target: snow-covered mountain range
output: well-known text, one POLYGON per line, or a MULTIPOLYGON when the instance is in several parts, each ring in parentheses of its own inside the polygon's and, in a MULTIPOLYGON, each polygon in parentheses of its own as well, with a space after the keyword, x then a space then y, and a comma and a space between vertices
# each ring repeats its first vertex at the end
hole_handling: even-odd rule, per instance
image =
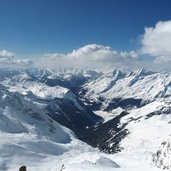
MULTIPOLYGON (((141 69, 133 72, 126 72, 118 70, 110 70, 106 72, 100 77, 96 79, 85 84, 79 93, 81 96, 85 104, 89 104, 95 112, 97 114, 108 120, 108 121, 96 128, 95 134, 101 134, 104 130, 105 139, 100 137, 100 140, 96 141, 97 145, 98 146, 102 147, 102 150, 110 152, 116 152, 118 148, 116 145, 116 141, 120 143, 119 147, 125 149, 126 144, 122 145, 124 141, 128 141, 127 139, 131 137, 131 136, 136 137, 142 133, 142 137, 148 133, 150 138, 154 137, 154 141, 157 142, 161 137, 166 136, 170 133, 170 126, 169 122, 171 121, 171 101, 171 74, 164 72, 151 72, 141 69), (111 125, 108 131, 109 125, 111 125), (154 132, 152 131, 154 128, 154 132), (119 140, 123 140, 123 142, 119 140), (124 139, 122 138, 127 137, 124 139)), ((140 146, 146 140, 141 138, 142 142, 137 138, 140 146)), ((133 146, 138 143, 136 141, 133 146)), ((128 145, 130 148, 130 143, 128 145)))
MULTIPOLYGON (((47 70, 31 69, 27 70, 7 69, 0 69, 0 163, 0 170, 5 171, 17 170, 20 165, 27 165, 30 170, 60 170, 62 166, 68 171, 77 170, 117 170, 118 166, 120 170, 159 170, 157 162, 168 160, 161 154, 159 159, 155 156, 162 142, 167 141, 171 129, 171 73, 167 72, 156 72, 146 71, 142 69, 137 71, 128 71, 113 69, 102 70, 78 69, 67 69, 47 70), (102 151, 107 153, 99 152, 102 151)), ((164 164, 159 168, 171 168, 164 164)))

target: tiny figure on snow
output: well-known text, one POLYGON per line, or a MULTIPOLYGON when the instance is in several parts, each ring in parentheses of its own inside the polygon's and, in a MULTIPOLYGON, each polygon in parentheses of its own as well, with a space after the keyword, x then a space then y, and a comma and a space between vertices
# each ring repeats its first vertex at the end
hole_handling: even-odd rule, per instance
POLYGON ((65 168, 64 164, 62 164, 60 171, 63 171, 65 168))

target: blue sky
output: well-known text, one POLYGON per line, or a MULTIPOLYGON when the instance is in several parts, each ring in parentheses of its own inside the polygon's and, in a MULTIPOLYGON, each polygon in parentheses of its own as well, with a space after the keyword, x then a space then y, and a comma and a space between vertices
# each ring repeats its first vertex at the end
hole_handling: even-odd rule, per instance
POLYGON ((170 10, 171 4, 171 0, 0 0, 0 49, 6 49, 11 51, 20 56, 24 56, 25 57, 30 56, 32 57, 39 56, 45 53, 66 53, 70 52, 74 49, 81 47, 85 45, 94 43, 109 46, 116 50, 121 51, 121 50, 126 51, 137 49, 139 47, 138 36, 144 34, 144 28, 154 26, 159 21, 166 21, 171 19, 171 14, 170 10))

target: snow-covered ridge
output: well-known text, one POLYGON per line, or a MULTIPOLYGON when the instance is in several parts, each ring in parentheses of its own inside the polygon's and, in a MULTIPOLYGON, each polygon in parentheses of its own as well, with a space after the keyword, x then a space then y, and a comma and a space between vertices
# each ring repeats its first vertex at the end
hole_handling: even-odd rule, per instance
POLYGON ((46 82, 47 78, 51 75, 55 75, 56 71, 27 70, 25 71, 17 71, 12 74, 8 76, 8 75, 2 79, 1 83, 9 92, 14 93, 18 93, 20 94, 28 100, 38 104, 44 108, 51 116, 59 121, 60 119, 60 123, 65 123, 64 125, 70 126, 73 125, 73 127, 77 127, 77 125, 74 125, 73 121, 80 123, 79 119, 83 120, 80 122, 82 122, 81 126, 84 126, 90 123, 96 122, 95 116, 92 112, 87 110, 83 103, 82 104, 79 100, 71 90, 67 88, 60 85, 50 85, 46 82))
POLYGON ((45 84, 36 82, 27 82, 22 84, 18 84, 14 85, 14 82, 12 86, 10 83, 8 84, 5 82, 0 83, 7 86, 8 86, 8 90, 11 92, 19 92, 23 94, 23 95, 27 95, 27 94, 31 93, 38 97, 42 99, 47 99, 64 98, 64 97, 68 92, 69 94, 69 90, 60 86, 50 87, 45 84))
POLYGON ((84 97, 90 101, 93 101, 97 103, 101 102, 101 98, 103 103, 101 106, 102 109, 106 109, 111 103, 114 103, 112 101, 120 98, 123 99, 138 99, 144 101, 151 101, 163 98, 163 99, 167 100, 171 100, 171 74, 163 72, 162 73, 156 72, 149 72, 142 69, 134 72, 126 72, 115 70, 103 75, 95 80, 92 81, 86 84, 83 88, 86 92, 84 96, 84 97))

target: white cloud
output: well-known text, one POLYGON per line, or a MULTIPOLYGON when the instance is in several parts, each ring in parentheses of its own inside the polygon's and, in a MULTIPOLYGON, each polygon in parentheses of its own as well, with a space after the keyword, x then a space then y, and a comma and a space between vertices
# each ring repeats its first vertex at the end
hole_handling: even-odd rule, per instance
POLYGON ((33 65, 33 61, 28 59, 24 59, 14 58, 0 58, 0 65, 1 69, 3 66, 3 68, 16 67, 31 67, 33 65))
POLYGON ((2 50, 1 52, 0 50, 0 58, 13 58, 15 56, 14 53, 10 52, 6 50, 2 50))
POLYGON ((54 68, 60 66, 69 67, 67 66, 82 67, 84 66, 87 67, 92 66, 90 67, 96 66, 96 67, 100 66, 109 65, 123 65, 128 63, 131 61, 138 61, 139 57, 137 53, 133 51, 129 52, 119 52, 114 50, 110 47, 101 45, 94 44, 90 44, 82 47, 78 49, 74 50, 70 53, 66 54, 60 54, 56 53, 52 54, 45 54, 43 58, 39 59, 36 63, 36 66, 49 67, 54 68))
POLYGON ((71 64, 69 59, 65 54, 61 54, 56 53, 52 54, 44 54, 42 58, 38 58, 34 60, 34 64, 36 67, 43 68, 52 68, 63 67, 67 67, 71 66, 71 64))
POLYGON ((32 66, 33 62, 32 60, 26 59, 17 58, 15 54, 6 50, 2 50, 1 52, 0 50, 0 67, 6 68, 11 67, 25 67, 32 66))
MULTIPOLYGON (((170 48, 171 42, 171 20, 169 21, 161 21, 156 24, 155 27, 153 27, 145 28, 145 32, 143 36, 141 41, 142 45, 141 52, 145 54, 151 55, 151 56, 160 58, 165 60, 167 60, 163 58, 170 58, 171 56, 171 46, 170 48)), ((160 60, 158 59, 157 59, 158 61, 160 60)))
POLYGON ((169 21, 161 21, 157 23, 154 27, 149 27, 145 28, 145 32, 141 38, 141 48, 136 51, 129 51, 131 52, 122 51, 120 52, 115 50, 110 47, 96 44, 90 44, 74 50, 67 54, 53 53, 48 53, 44 54, 42 58, 38 58, 33 61, 32 60, 17 58, 15 54, 6 50, 0 51, 0 66, 4 68, 4 65, 9 66, 33 66, 46 68, 69 67, 100 67, 109 66, 129 68, 146 68, 150 69, 154 68, 163 68, 170 67, 171 61, 171 47, 170 49, 171 41, 171 20, 169 21), (150 57, 148 61, 148 56, 150 57))
POLYGON ((48 53, 43 55, 45 56, 43 57, 51 58, 51 60, 58 58, 62 58, 66 56, 64 54, 54 53, 52 54, 48 53))
POLYGON ((107 46, 100 45, 94 44, 90 44, 76 50, 73 50, 73 52, 67 55, 69 56, 67 57, 76 58, 79 60, 84 60, 82 59, 89 61, 103 61, 109 62, 114 61, 112 62, 120 61, 124 59, 138 59, 138 56, 134 51, 130 52, 118 52, 114 50, 111 47, 107 46))
POLYGON ((92 61, 104 60, 108 60, 113 55, 117 56, 117 52, 116 51, 112 51, 112 49, 110 47, 106 46, 106 47, 101 45, 93 44, 89 45, 87 45, 76 50, 73 50, 72 53, 68 54, 68 57, 70 57, 74 59, 74 58, 77 59, 82 60, 84 59, 92 61))

